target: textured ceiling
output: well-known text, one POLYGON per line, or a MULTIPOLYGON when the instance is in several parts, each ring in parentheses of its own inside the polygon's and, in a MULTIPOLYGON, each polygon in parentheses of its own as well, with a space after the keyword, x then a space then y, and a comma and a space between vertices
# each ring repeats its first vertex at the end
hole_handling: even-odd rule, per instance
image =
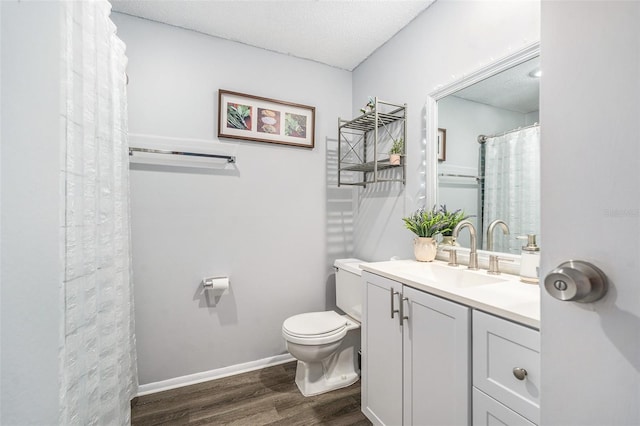
POLYGON ((484 104, 522 113, 534 112, 539 110, 539 90, 540 78, 533 78, 528 74, 540 68, 540 59, 537 57, 502 72, 455 93, 454 96, 484 104))
POLYGON ((352 70, 429 6, 435 0, 290 0, 286 1, 274 0, 251 1, 241 0, 231 1, 209 0, 112 0, 113 10, 119 12, 200 32, 293 56, 312 60, 347 70, 352 70))

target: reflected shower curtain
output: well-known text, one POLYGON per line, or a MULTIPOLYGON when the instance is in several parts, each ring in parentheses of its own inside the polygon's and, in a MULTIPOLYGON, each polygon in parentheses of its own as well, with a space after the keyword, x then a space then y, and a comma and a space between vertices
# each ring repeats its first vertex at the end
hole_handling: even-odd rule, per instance
POLYGON ((111 5, 106 1, 63 2, 62 46, 63 54, 61 64, 64 132, 62 136, 65 153, 63 168, 65 207, 63 222, 64 248, 63 307, 64 313, 60 341, 60 425, 130 425, 130 401, 137 390, 137 381, 130 251, 129 213, 126 79, 125 72, 126 60, 124 43, 115 35, 116 29, 109 17, 111 5))
POLYGON ((485 178, 483 220, 484 236, 490 222, 496 219, 503 219, 509 226, 511 235, 507 238, 502 237, 502 233, 499 229, 494 235, 494 251, 519 254, 526 241, 519 241, 514 237, 531 233, 540 236, 540 126, 535 126, 511 132, 504 135, 486 139, 485 148, 485 178))

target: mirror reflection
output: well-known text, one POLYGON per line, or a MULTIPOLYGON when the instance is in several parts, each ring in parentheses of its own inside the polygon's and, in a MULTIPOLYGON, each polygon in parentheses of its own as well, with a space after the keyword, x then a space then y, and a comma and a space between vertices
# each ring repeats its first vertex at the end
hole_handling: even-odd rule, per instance
MULTIPOLYGON (((539 61, 536 57, 438 100, 438 122, 439 156, 437 172, 438 182, 438 204, 445 205, 450 209, 463 209, 478 230, 478 248, 520 255, 522 245, 526 245, 526 234, 535 234, 540 245, 540 188, 539 61), (488 228, 492 228, 491 242, 487 237, 488 228), (524 235, 524 241, 516 238, 524 235)), ((460 241, 462 245, 468 246, 464 241, 460 241)))

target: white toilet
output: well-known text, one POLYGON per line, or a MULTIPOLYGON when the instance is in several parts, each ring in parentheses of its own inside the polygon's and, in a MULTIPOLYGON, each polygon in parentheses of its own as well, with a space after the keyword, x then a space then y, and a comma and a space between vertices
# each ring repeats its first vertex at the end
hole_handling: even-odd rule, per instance
POLYGON ((357 259, 340 259, 335 261, 336 273, 336 305, 347 314, 341 315, 334 311, 304 313, 293 316, 285 320, 282 327, 282 332, 289 353, 298 360, 295 381, 303 396, 312 396, 348 386, 356 382, 359 378, 358 353, 360 349, 360 322, 362 318, 362 290, 360 265, 364 261, 357 259))

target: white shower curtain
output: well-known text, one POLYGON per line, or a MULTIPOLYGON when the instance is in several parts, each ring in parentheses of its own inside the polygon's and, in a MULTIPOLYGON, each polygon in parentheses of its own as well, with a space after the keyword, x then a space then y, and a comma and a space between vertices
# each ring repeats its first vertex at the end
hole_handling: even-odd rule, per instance
POLYGON ((130 423, 130 401, 137 390, 137 381, 130 251, 129 215, 126 78, 125 73, 126 60, 124 43, 115 35, 116 29, 109 17, 111 6, 106 0, 90 1, 67 1, 63 2, 62 49, 62 94, 65 101, 62 112, 64 127, 63 140, 65 155, 63 166, 65 208, 63 219, 64 250, 63 305, 64 315, 60 340, 60 425, 124 425, 130 423))
POLYGON ((494 234, 494 251, 518 254, 526 241, 515 240, 515 236, 530 234, 540 235, 540 126, 536 126, 508 133, 504 135, 487 139, 485 155, 485 177, 483 227, 485 236, 489 223, 496 219, 502 219, 507 223, 510 229, 510 238, 503 238, 500 230, 494 234))

